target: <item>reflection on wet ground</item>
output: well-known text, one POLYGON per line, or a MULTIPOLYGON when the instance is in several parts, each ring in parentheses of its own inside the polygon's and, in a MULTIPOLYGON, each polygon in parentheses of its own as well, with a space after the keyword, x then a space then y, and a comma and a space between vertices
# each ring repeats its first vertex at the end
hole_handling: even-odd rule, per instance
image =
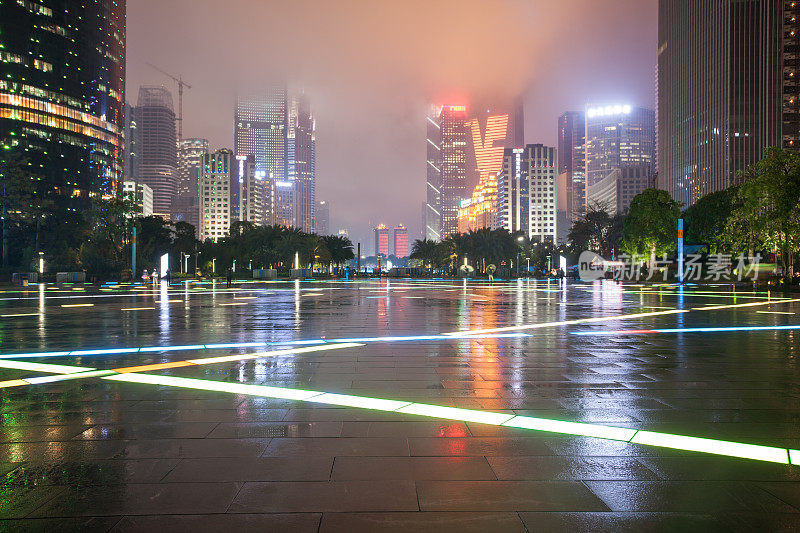
POLYGON ((797 351, 798 300, 764 292, 732 292, 730 287, 623 286, 605 281, 589 285, 526 281, 490 284, 458 281, 385 281, 244 283, 229 290, 217 284, 80 287, 37 286, 0 291, 0 529, 181 530, 401 531, 748 530, 792 530, 800 527, 800 370, 797 351))

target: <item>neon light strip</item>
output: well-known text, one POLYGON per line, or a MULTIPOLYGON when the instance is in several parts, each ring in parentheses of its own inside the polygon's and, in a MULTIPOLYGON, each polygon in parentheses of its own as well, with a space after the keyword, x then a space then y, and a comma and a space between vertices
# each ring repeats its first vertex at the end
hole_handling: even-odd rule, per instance
POLYGON ((5 368, 22 370, 39 371, 58 374, 69 374, 79 372, 96 370, 96 368, 75 366, 57 365, 38 363, 32 363, 19 361, 5 360, 0 360, 0 368, 5 368))
POLYGON ((530 336, 524 333, 512 333, 510 334, 482 335, 471 334, 457 335, 443 335, 409 336, 328 339, 294 340, 267 342, 226 343, 198 345, 156 346, 142 347, 117 348, 70 351, 42 352, 0 355, 0 359, 87 355, 97 355, 125 353, 191 350, 197 350, 284 345, 312 345, 360 342, 386 342, 430 340, 475 339, 508 338, 530 336))
POLYGON ((698 327, 680 328, 658 329, 636 330, 593 331, 571 332, 574 335, 619 335, 653 333, 682 333, 705 332, 723 332, 746 331, 792 330, 800 329, 800 325, 783 325, 781 326, 752 326, 730 327, 698 327))
POLYGON ((786 464, 800 464, 800 450, 796 450, 688 436, 660 433, 592 424, 571 422, 441 406, 296 389, 242 384, 147 374, 125 374, 101 378, 107 380, 169 386, 302 401, 361 408, 501 426, 521 428, 555 433, 624 441, 638 444, 786 464))

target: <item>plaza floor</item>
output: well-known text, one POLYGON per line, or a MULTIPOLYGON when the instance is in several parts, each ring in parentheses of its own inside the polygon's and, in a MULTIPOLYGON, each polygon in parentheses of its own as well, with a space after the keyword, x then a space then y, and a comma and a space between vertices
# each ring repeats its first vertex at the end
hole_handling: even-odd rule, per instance
POLYGON ((350 282, 287 282, 137 286, 34 286, 0 291, 0 531, 72 530, 121 531, 451 531, 797 531, 800 524, 800 300, 778 293, 733 291, 729 286, 686 287, 520 281, 504 282, 387 280, 350 282))

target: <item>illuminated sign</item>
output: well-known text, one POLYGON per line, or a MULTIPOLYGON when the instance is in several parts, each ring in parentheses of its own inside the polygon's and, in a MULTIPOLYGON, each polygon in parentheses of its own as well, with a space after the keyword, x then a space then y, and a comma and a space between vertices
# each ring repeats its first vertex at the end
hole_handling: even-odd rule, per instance
POLYGON ((615 105, 611 105, 592 107, 588 107, 586 111, 587 117, 590 118, 605 116, 613 116, 623 114, 630 114, 633 108, 629 105, 622 105, 619 104, 615 105))
POLYGON ((167 275, 167 272, 169 268, 169 256, 165 252, 160 258, 160 271, 159 269, 160 278, 164 279, 167 275))
POLYGON ((460 105, 446 105, 442 107, 451 111, 466 111, 466 106, 460 105))
POLYGON ((262 170, 259 170, 254 173, 256 179, 261 180, 265 179, 266 177, 266 172, 262 170))
POLYGON ((290 187, 294 184, 290 181, 276 181, 275 184, 277 187, 288 188, 286 187, 290 187))
POLYGON ((471 199, 464 199, 460 201, 460 208, 463 208, 461 209, 468 207, 471 203, 471 199))

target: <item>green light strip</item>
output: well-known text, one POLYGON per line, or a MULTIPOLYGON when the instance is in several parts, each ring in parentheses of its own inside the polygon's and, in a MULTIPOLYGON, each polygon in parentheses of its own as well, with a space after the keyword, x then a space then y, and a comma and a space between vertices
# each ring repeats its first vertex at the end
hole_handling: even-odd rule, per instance
POLYGON ((400 401, 295 389, 242 384, 147 374, 124 374, 101 378, 108 380, 227 392, 238 394, 321 403, 430 417, 527 429, 570 435, 623 441, 638 444, 785 464, 800 464, 800 450, 795 450, 712 439, 653 432, 633 429, 522 416, 511 414, 482 411, 400 401))
POLYGON ((109 371, 83 367, 1 360, 0 368, 32 370, 65 375, 61 376, 25 378, 27 383, 42 383, 87 377, 99 377, 106 380, 167 386, 228 393, 353 407, 469 422, 542 431, 561 434, 623 441, 637 444, 785 464, 800 465, 800 450, 783 448, 617 427, 540 418, 395 400, 339 394, 317 391, 266 386, 149 374, 130 373, 107 375, 109 371))

